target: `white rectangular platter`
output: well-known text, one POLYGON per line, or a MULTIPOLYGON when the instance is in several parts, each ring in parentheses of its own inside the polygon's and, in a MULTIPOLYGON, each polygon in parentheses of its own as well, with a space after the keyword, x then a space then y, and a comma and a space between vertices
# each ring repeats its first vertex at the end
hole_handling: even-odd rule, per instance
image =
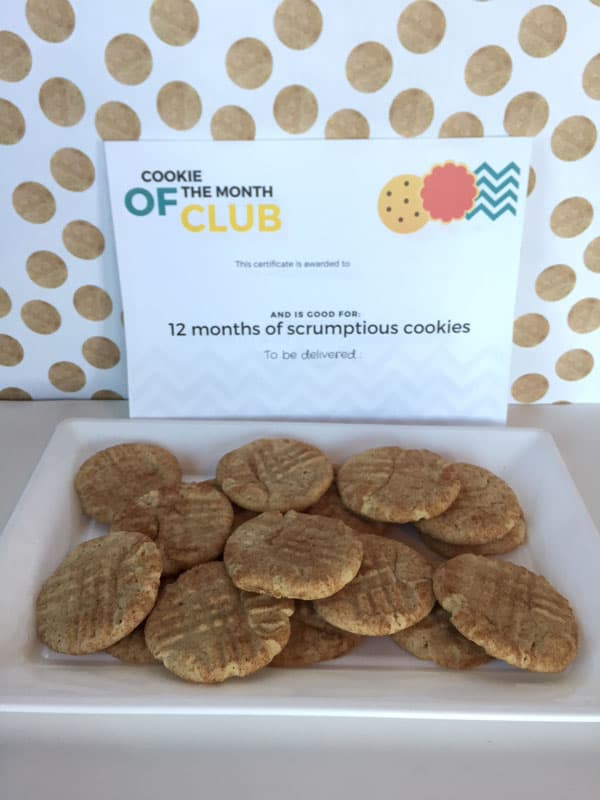
MULTIPOLYGON (((404 426, 400 425, 253 421, 69 420, 58 426, 0 539, 0 710, 37 712, 307 715, 391 717, 406 718, 600 721, 600 593, 596 585, 600 567, 600 537, 549 434, 536 430, 474 427, 404 426), (191 685, 176 678, 159 666, 126 666, 103 654, 77 659, 48 653, 35 638, 34 603, 39 587, 75 544, 106 529, 83 517, 72 479, 82 461, 100 448, 127 441, 149 441, 169 448, 178 456, 186 476, 212 477, 220 455, 260 436, 291 436, 319 446, 337 463, 365 448, 387 445, 433 449, 451 460, 478 463, 506 479, 518 494, 528 522, 528 543, 506 557, 544 576, 570 600, 580 623, 581 649, 574 663, 560 675, 534 674, 497 662, 464 673, 445 670, 406 654, 387 639, 366 639, 355 651, 338 660, 298 670, 267 668, 248 678, 232 679, 218 686, 191 685)), ((398 537, 410 541, 411 530, 398 529, 398 537)))

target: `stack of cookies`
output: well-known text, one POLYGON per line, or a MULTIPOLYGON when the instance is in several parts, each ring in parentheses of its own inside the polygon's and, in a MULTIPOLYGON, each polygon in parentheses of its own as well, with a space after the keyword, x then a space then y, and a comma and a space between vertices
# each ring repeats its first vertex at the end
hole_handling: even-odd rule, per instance
POLYGON ((130 663, 159 663, 184 680, 212 684, 253 673, 266 666, 297 667, 345 655, 366 637, 387 636, 407 651, 450 668, 469 668, 497 657, 525 670, 560 672, 575 658, 578 628, 568 602, 541 577, 521 567, 488 557, 514 548, 526 538, 524 516, 516 496, 504 481, 479 466, 451 463, 432 451, 384 447, 358 453, 336 469, 319 448, 290 438, 257 439, 222 456, 214 480, 185 484, 176 457, 157 445, 134 443, 109 447, 83 462, 74 481, 85 514, 110 525, 107 535, 77 546, 42 587, 37 602, 37 627, 40 640, 59 653, 84 654, 103 651, 130 663), (397 524, 413 523, 430 549, 450 560, 439 563, 393 537, 397 524))

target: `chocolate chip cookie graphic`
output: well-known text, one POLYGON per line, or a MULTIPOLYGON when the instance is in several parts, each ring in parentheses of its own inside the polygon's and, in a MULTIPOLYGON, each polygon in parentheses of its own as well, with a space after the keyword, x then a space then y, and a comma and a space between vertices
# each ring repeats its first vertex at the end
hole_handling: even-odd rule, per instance
POLYGON ((380 193, 378 203, 378 213, 385 226, 395 233, 408 234, 420 230, 430 219, 428 212, 424 209, 421 198, 421 190, 423 186, 423 179, 419 176, 407 174, 395 177, 384 186, 380 193))

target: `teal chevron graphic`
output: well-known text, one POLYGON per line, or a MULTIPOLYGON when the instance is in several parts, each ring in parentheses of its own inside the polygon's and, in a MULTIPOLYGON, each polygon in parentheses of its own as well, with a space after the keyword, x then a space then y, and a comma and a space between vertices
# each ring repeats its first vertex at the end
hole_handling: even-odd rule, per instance
POLYGON ((488 162, 484 162, 473 171, 477 176, 476 184, 479 191, 473 209, 466 214, 466 220, 471 219, 480 213, 486 215, 491 221, 495 221, 508 212, 516 217, 516 205, 518 201, 518 195, 510 187, 519 188, 519 181, 517 177, 522 172, 516 163, 511 162, 497 172, 488 162))
POLYGON ((493 191, 501 191, 508 186, 511 185, 518 189, 520 183, 512 176, 506 180, 499 184, 493 183, 485 177, 479 178, 477 182, 477 186, 486 186, 493 191))
POLYGON ((487 162, 483 162, 479 167, 475 169, 475 174, 478 175, 486 171, 497 181, 512 170, 519 175, 521 171, 517 164, 511 162, 499 172, 496 172, 487 162))

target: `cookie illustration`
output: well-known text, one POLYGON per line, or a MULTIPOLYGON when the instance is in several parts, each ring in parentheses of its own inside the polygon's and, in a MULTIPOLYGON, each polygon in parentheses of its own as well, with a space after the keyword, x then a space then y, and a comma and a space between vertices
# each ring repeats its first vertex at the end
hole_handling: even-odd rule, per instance
POLYGON ((421 198, 421 190, 423 186, 423 180, 419 176, 407 174, 395 177, 384 186, 380 193, 378 203, 378 213, 385 226, 395 233, 407 234, 417 232, 429 221, 430 217, 423 205, 421 198))
POLYGON ((472 210, 478 191, 476 184, 476 176, 464 166, 448 162, 442 165, 437 165, 423 178, 421 195, 423 206, 432 220, 438 220, 446 223, 464 218, 468 211, 472 210))

